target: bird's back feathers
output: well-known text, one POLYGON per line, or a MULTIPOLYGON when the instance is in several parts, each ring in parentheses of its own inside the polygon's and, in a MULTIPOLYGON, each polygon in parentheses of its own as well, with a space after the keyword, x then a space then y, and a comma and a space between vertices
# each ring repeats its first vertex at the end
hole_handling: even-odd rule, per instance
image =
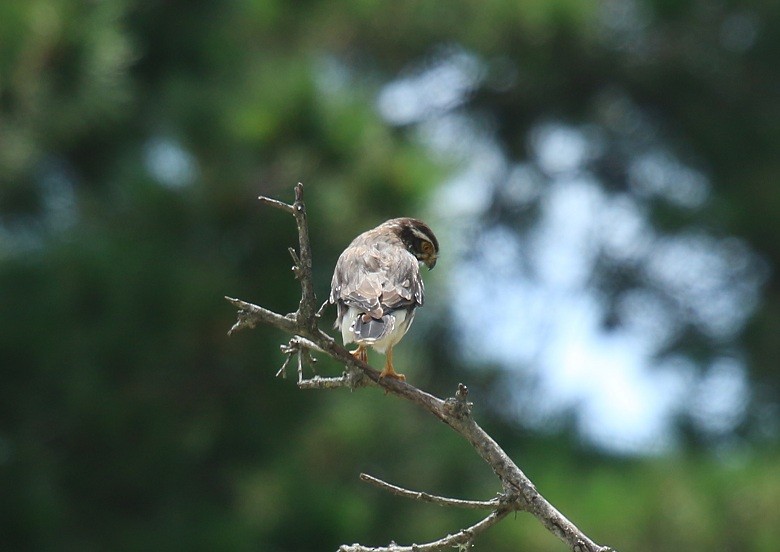
POLYGON ((424 304, 424 286, 421 276, 417 259, 402 247, 390 247, 385 242, 365 243, 370 237, 365 237, 368 232, 358 236, 339 258, 333 275, 330 298, 330 302, 348 307, 353 306, 377 319, 382 318, 383 314, 400 308, 424 304))

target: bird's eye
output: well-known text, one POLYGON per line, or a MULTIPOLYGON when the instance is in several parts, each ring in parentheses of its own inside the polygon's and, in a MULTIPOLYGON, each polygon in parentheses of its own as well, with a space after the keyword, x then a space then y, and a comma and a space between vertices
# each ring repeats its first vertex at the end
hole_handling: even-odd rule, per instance
POLYGON ((421 243, 421 250, 424 254, 428 255, 432 253, 433 251, 433 246, 430 242, 426 241, 425 241, 421 243))

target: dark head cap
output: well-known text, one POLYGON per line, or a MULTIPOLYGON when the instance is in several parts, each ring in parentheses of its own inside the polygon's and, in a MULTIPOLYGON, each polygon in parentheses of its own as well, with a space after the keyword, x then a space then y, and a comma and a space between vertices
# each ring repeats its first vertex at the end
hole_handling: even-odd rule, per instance
POLYGON ((421 262, 425 264, 429 269, 433 268, 437 262, 439 250, 439 244, 437 239, 430 227, 422 221, 412 218, 398 218, 390 220, 383 224, 393 226, 399 237, 405 245, 408 250, 421 262))

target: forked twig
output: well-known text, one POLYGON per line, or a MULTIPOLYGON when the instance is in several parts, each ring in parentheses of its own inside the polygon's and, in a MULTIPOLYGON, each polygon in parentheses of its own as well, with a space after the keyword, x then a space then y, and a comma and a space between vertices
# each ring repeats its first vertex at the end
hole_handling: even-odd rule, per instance
POLYGON ((407 546, 401 546, 392 543, 384 547, 368 547, 358 544, 342 545, 337 552, 436 552, 453 549, 467 550, 476 537, 503 519, 512 510, 506 509, 493 511, 486 517, 477 523, 454 534, 432 542, 423 544, 415 544, 407 546))

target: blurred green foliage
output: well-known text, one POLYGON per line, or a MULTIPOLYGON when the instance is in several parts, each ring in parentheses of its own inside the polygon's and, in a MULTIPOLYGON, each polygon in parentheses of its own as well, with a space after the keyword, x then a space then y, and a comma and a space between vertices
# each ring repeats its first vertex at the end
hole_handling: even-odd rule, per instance
MULTIPOLYGON (((442 45, 457 43, 489 59, 517 63, 516 83, 510 90, 486 88, 472 98, 474 109, 493 110, 508 151, 522 156, 524 131, 547 109, 577 119, 586 98, 606 83, 617 82, 682 134, 712 166, 717 193, 701 224, 719 223, 750 241, 772 263, 780 259, 776 228, 780 205, 777 93, 780 9, 772 3, 510 1, 472 2, 349 2, 38 0, 0 4, 0 548, 7 550, 334 550, 340 543, 420 542, 456 530, 475 517, 385 496, 356 482, 362 470, 412 488, 461 497, 488 498, 501 489, 467 444, 420 412, 373 389, 356 393, 304 393, 273 375, 281 362, 279 333, 265 328, 226 338, 235 313, 221 298, 228 293, 285 312, 295 309, 298 293, 285 249, 296 240, 292 220, 253 201, 259 193, 289 200, 294 182, 306 182, 314 246, 316 290, 324 298, 337 253, 353 235, 392 215, 423 214, 432 192, 451 167, 379 117, 374 102, 380 86, 442 45), (601 9, 640 9, 655 45, 652 55, 608 42, 596 21, 601 9), (731 15, 757 21, 755 47, 718 55, 713 48, 731 15)), ((531 436, 476 408, 487 425, 547 497, 597 541, 624 550, 775 550, 780 487, 776 444, 718 456, 700 452, 640 460, 604 458, 565 436, 531 436)), ((777 275, 772 275, 764 301, 746 336, 753 374, 768 397, 776 394, 780 297, 777 275)), ((466 370, 446 350, 409 339, 398 359, 431 368, 414 375, 422 386, 446 395, 466 370)), ((477 550, 563 550, 563 546, 525 515, 506 520, 477 543, 477 550)), ((488 402, 486 373, 466 375, 477 403, 488 402)), ((339 367, 322 360, 321 371, 335 374, 339 367)))

